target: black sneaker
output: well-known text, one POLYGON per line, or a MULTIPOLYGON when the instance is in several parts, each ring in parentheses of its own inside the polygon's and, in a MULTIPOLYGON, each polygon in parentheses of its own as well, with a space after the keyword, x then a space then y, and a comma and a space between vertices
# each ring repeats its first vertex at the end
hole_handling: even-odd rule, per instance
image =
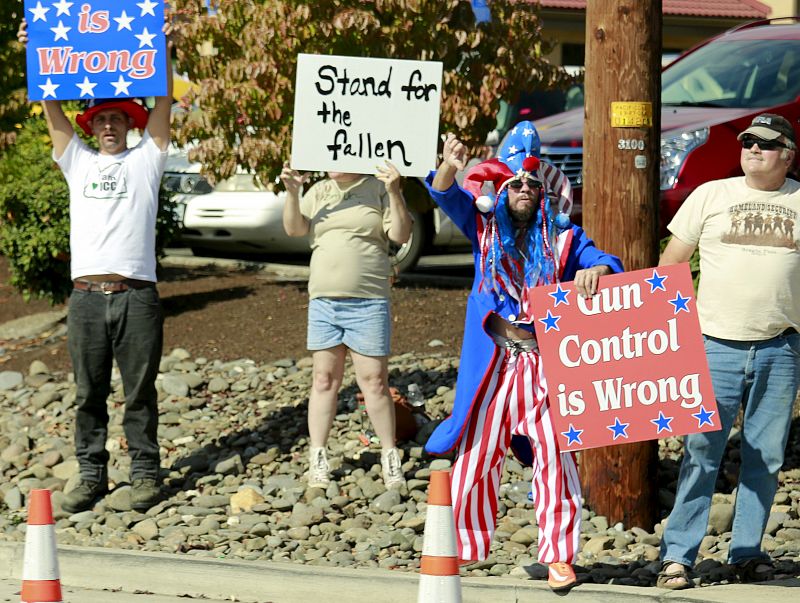
POLYGON ((65 496, 62 501, 61 508, 68 513, 78 513, 92 508, 98 500, 105 496, 108 492, 108 488, 106 480, 96 482, 81 480, 76 487, 65 496))
POLYGON ((131 499, 131 508, 138 511, 146 511, 161 501, 162 495, 161 490, 156 480, 151 478, 140 478, 132 480, 131 499))

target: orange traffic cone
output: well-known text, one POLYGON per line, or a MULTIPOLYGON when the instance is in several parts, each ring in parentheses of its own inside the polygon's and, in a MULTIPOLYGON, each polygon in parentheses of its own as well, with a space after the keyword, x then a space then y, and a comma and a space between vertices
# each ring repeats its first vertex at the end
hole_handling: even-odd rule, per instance
POLYGON ((418 603, 462 603, 461 590, 455 533, 455 525, 450 490, 450 471, 431 471, 420 572, 420 579, 418 595, 418 603))
POLYGON ((45 489, 35 489, 30 492, 23 569, 23 581, 20 600, 24 603, 62 603, 62 598, 50 491, 45 489))

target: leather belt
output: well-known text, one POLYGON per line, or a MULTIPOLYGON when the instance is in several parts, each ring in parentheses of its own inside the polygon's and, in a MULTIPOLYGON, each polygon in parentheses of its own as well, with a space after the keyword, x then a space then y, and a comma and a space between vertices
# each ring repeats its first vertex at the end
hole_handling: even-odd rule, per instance
POLYGON ((533 351, 538 351, 538 344, 535 338, 521 340, 508 338, 504 336, 494 333, 490 333, 496 345, 508 349, 515 357, 522 353, 533 351))
POLYGON ((74 289, 92 292, 101 292, 108 295, 109 294, 127 291, 130 289, 136 289, 151 288, 155 287, 155 282, 133 279, 124 279, 117 281, 91 281, 83 279, 76 279, 72 281, 74 289))

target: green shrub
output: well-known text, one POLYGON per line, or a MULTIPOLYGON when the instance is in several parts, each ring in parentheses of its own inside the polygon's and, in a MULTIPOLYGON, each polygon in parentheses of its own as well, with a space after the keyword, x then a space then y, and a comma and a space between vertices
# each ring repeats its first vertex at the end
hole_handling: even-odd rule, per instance
MULTIPOLYGON (((69 258, 69 196, 67 184, 59 168, 52 159, 52 147, 44 117, 40 115, 27 118, 19 131, 15 144, 0 155, 0 253, 8 258, 11 273, 10 284, 16 288, 28 299, 32 297, 47 299, 54 304, 64 302, 71 289, 69 258)), ((161 189, 157 226, 157 256, 161 257, 164 248, 177 234, 179 227, 171 194, 161 189)))
POLYGON ((70 291, 71 283, 69 276, 69 196, 66 182, 60 170, 52 159, 52 149, 45 118, 37 115, 26 120, 19 131, 15 145, 5 151, 0 159, 0 252, 9 259, 11 276, 10 283, 24 294, 25 298, 36 297, 48 299, 53 303, 60 303, 70 291))

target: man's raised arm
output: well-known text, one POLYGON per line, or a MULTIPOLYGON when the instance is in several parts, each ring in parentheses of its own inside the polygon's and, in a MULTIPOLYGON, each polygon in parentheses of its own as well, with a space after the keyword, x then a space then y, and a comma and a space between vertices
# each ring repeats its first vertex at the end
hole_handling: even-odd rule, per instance
POLYGON ((166 56, 167 92, 166 96, 160 97, 156 97, 155 105, 149 116, 147 126, 147 130, 155 143, 162 151, 166 150, 170 141, 171 113, 173 90, 173 81, 171 59, 171 54, 173 43, 171 38, 172 30, 172 25, 165 22, 163 30, 166 36, 167 41, 166 48, 166 56))
POLYGON ((444 191, 448 189, 453 185, 457 171, 465 168, 466 162, 467 149, 456 137, 454 134, 448 134, 444 144, 442 156, 442 161, 438 168, 431 184, 432 188, 438 191, 444 191))
MULTIPOLYGON (((52 143, 55 157, 60 158, 66 149, 75 132, 71 123, 64 113, 60 101, 54 100, 44 100, 42 103, 43 109, 52 143)), ((18 40, 23 46, 27 46, 28 40, 27 27, 27 23, 24 18, 20 24, 17 35, 18 40)))

